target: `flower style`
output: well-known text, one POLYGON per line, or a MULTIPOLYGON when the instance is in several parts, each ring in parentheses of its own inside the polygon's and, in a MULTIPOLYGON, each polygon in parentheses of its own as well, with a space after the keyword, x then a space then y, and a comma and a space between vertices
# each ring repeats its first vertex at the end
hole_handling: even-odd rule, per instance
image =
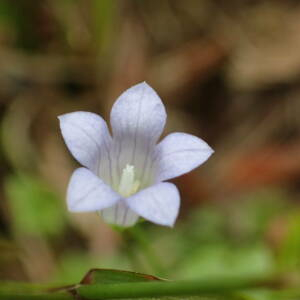
POLYGON ((71 177, 67 192, 67 201, 68 209, 73 212, 97 211, 107 223, 125 227, 133 226, 140 216, 154 223, 167 226, 173 226, 178 214, 180 203, 179 193, 175 185, 165 181, 188 172, 197 167, 209 158, 213 151, 204 141, 195 136, 183 133, 172 133, 156 144, 164 128, 166 120, 166 114, 164 106, 161 100, 154 90, 146 83, 140 83, 130 88, 122 94, 113 105, 110 117, 112 132, 111 136, 106 122, 97 114, 81 111, 69 113, 59 116, 61 130, 65 143, 74 157, 83 167, 76 169, 71 177))

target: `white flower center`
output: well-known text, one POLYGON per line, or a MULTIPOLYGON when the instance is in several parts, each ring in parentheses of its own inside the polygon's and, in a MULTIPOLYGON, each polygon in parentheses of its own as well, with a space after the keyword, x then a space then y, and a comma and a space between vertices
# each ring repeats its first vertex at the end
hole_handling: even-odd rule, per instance
POLYGON ((133 165, 131 165, 127 164, 125 168, 123 169, 120 182, 118 189, 119 194, 124 197, 128 197, 136 193, 140 186, 140 182, 139 180, 135 180, 135 169, 133 165))

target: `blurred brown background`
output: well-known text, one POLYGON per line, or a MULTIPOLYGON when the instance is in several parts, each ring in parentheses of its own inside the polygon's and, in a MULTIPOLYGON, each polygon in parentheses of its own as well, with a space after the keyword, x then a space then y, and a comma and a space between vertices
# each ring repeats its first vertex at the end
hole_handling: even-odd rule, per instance
POLYGON ((172 278, 196 278, 219 274, 263 274, 280 270, 288 281, 299 279, 300 247, 300 212, 299 208, 300 176, 300 1, 257 1, 165 0, 161 1, 139 0, 114 1, 104 0, 0 0, 0 116, 1 120, 0 175, 0 280, 15 280, 77 282, 90 267, 120 268, 151 273, 156 272, 143 257, 141 247, 128 236, 127 242, 94 214, 72 214, 67 212, 64 197, 70 174, 77 164, 67 151, 59 131, 57 115, 73 111, 84 110, 99 113, 107 119, 112 104, 119 94, 134 84, 145 80, 158 92, 167 107, 168 121, 165 133, 182 130, 204 138, 216 153, 201 168, 175 180, 181 192, 182 206, 179 219, 174 229, 167 229, 147 223, 141 224, 164 265, 164 274, 172 278))

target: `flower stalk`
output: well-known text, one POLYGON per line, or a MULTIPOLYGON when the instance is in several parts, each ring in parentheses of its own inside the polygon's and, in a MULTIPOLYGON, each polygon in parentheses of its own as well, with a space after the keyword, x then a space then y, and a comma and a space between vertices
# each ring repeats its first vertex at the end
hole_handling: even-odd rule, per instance
POLYGON ((151 266, 152 270, 156 276, 165 277, 167 274, 166 270, 163 263, 160 258, 156 253, 154 249, 145 235, 145 234, 141 226, 137 225, 136 226, 129 228, 125 231, 124 230, 125 237, 125 241, 129 244, 131 239, 135 240, 142 251, 143 254, 146 259, 148 264, 151 266))

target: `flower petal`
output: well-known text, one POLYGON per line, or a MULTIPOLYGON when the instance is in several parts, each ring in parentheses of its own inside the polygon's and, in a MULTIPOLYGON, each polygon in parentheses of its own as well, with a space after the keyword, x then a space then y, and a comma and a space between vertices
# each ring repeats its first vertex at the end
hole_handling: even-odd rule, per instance
POLYGON ((181 133, 172 133, 164 138, 156 147, 155 152, 155 159, 154 164, 156 164, 156 168, 157 172, 156 177, 156 181, 158 182, 170 179, 179 176, 188 172, 192 170, 200 165, 206 161, 211 155, 214 151, 210 148, 208 144, 201 139, 195 136, 189 134, 181 133))
POLYGON ((146 189, 145 189, 130 197, 126 199, 127 205, 135 212, 144 218, 150 221, 158 224, 172 227, 174 224, 178 214, 180 203, 180 196, 178 191, 175 185, 170 183, 159 183, 146 189))
POLYGON ((68 148, 77 161, 97 174, 101 158, 102 161, 104 155, 107 155, 108 149, 111 139, 106 122, 99 116, 93 113, 80 111, 62 115, 58 117, 60 121, 60 126, 63 137, 68 148))
POLYGON ((67 203, 69 211, 78 212, 97 211, 114 205, 118 201, 120 200, 120 195, 113 191, 110 186, 106 185, 103 181, 86 168, 79 168, 74 171, 71 177, 67 192, 67 203))
POLYGON ((140 174, 137 174, 138 177, 143 177, 143 171, 149 163, 149 155, 154 151, 154 146, 161 134, 164 128, 166 120, 166 114, 164 106, 161 100, 154 90, 145 82, 136 85, 130 88, 121 95, 114 104, 111 111, 111 121, 114 143, 114 147, 118 157, 118 168, 121 170, 128 164, 135 166, 140 174))
POLYGON ((130 88, 120 95, 114 104, 111 111, 111 124, 114 136, 124 133, 130 135, 134 138, 140 137, 153 139, 156 141, 160 136, 164 128, 166 119, 166 114, 164 106, 161 100, 157 94, 147 83, 143 82, 136 85, 130 88))
POLYGON ((129 227, 134 225, 138 220, 139 216, 127 206, 124 200, 125 199, 123 199, 113 206, 105 209, 100 212, 100 214, 104 221, 107 223, 124 227, 129 227))

